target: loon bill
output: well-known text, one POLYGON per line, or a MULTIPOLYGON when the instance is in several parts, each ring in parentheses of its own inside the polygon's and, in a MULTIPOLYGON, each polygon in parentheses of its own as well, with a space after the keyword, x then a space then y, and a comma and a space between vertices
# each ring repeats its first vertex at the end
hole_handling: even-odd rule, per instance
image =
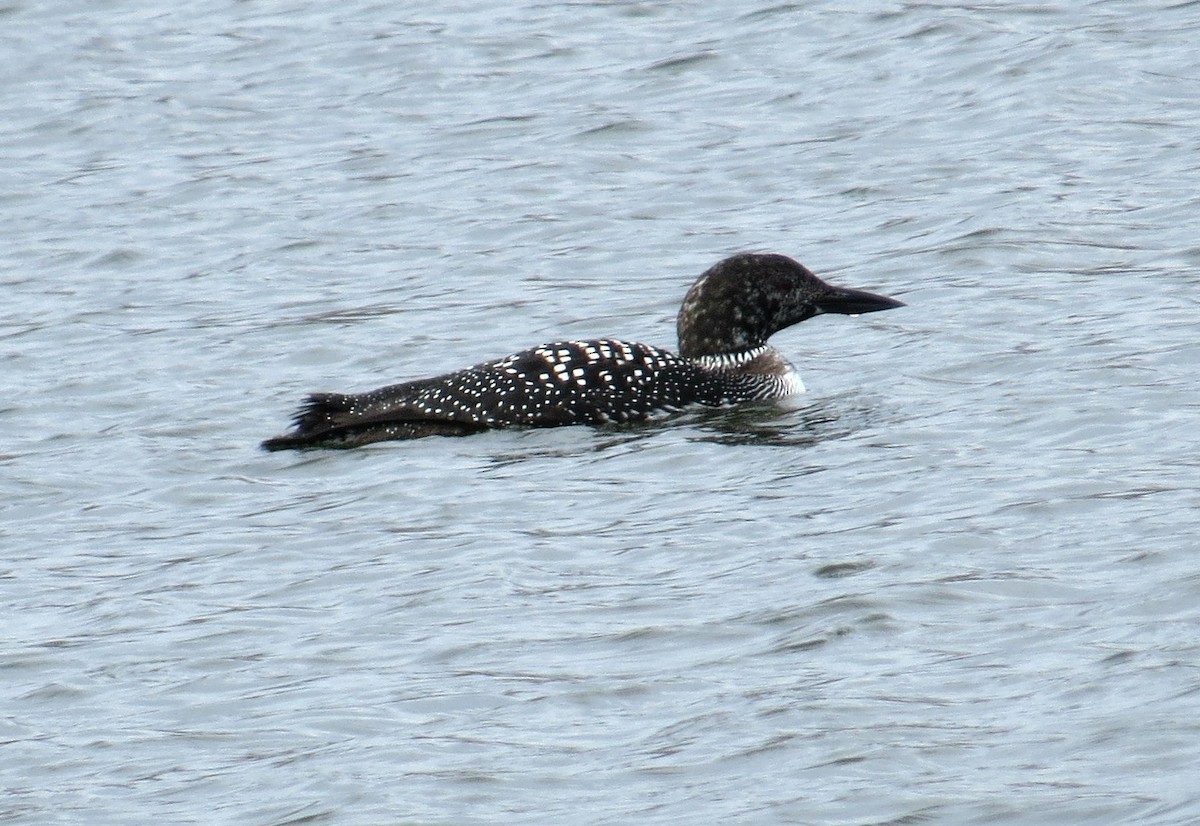
POLYGON ((387 386, 362 394, 312 393, 297 413, 290 432, 261 443, 269 451, 297 448, 350 448, 380 441, 439 435, 462 435, 491 428, 535 427, 641 421, 693 405, 724 406, 746 401, 780 399, 803 391, 803 385, 793 366, 767 342, 774 333, 822 313, 856 315, 904 306, 902 302, 889 297, 827 284, 799 263, 783 255, 746 253, 727 258, 703 273, 687 292, 677 318, 679 354, 645 344, 609 339, 551 343, 445 375, 387 386))

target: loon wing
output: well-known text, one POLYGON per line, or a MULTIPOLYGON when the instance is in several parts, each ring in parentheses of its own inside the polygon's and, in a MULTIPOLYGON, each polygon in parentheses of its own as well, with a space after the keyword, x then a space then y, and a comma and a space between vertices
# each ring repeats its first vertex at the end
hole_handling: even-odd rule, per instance
POLYGON ((294 431, 262 443, 267 450, 309 447, 353 447, 377 441, 416 438, 431 435, 463 435, 486 429, 513 426, 545 427, 570 424, 636 421, 690 402, 681 390, 687 383, 674 380, 695 368, 668 351, 646 345, 609 339, 551 343, 450 374, 385 387, 359 395, 323 393, 310 395, 294 419, 294 431))

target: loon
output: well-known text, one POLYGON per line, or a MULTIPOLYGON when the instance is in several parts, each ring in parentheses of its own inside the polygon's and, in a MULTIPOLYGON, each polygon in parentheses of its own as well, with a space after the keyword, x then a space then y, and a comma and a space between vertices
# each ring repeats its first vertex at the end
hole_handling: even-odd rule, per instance
POLYGON ((677 318, 678 354, 649 345, 613 339, 554 342, 445 375, 387 386, 361 394, 312 393, 297 413, 291 431, 261 443, 268 452, 296 448, 349 448, 387 440, 410 439, 433 435, 461 435, 494 428, 637 422, 694 405, 721 407, 747 401, 781 399, 805 390, 793 366, 766 341, 775 333, 821 313, 856 315, 904 306, 901 301, 881 295, 827 284, 799 263, 783 255, 743 253, 720 261, 701 275, 686 294, 677 318))

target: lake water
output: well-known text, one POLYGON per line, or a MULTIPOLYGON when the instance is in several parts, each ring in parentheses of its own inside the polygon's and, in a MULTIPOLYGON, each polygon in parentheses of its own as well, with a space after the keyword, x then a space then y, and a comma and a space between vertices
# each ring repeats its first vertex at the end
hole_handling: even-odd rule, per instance
POLYGON ((0 656, 0 822, 15 824, 409 823, 1194 824, 1200 820, 1200 29, 1197 3, 479 2, 13 2, 2 5, 0 148, 0 601, 5 617, 0 656), (800 406, 689 414, 653 427, 509 432, 376 445, 356 452, 262 453, 308 390, 358 390, 450 370, 554 339, 616 335, 672 347, 675 309, 696 274, 744 248, 790 254, 833 282, 899 296, 908 308, 861 318, 819 317, 775 337, 810 387, 800 406))

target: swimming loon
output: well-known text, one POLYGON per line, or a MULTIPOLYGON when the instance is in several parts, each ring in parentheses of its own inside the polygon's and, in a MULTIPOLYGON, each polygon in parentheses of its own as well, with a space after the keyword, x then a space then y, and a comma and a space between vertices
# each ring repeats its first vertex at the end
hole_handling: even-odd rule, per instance
POLYGON ((804 390, 797 372, 766 340, 778 331, 822 313, 859 314, 901 307, 903 303, 893 298, 827 284, 797 262, 783 255, 743 253, 723 260, 704 272, 686 294, 677 318, 679 354, 644 344, 611 339, 553 342, 449 374, 388 386, 359 395, 312 393, 294 418, 292 432, 262 442, 262 448, 272 451, 293 448, 349 448, 379 441, 439 435, 461 435, 491 428, 532 427, 641 421, 691 405, 723 406, 745 401, 783 398, 804 390))

